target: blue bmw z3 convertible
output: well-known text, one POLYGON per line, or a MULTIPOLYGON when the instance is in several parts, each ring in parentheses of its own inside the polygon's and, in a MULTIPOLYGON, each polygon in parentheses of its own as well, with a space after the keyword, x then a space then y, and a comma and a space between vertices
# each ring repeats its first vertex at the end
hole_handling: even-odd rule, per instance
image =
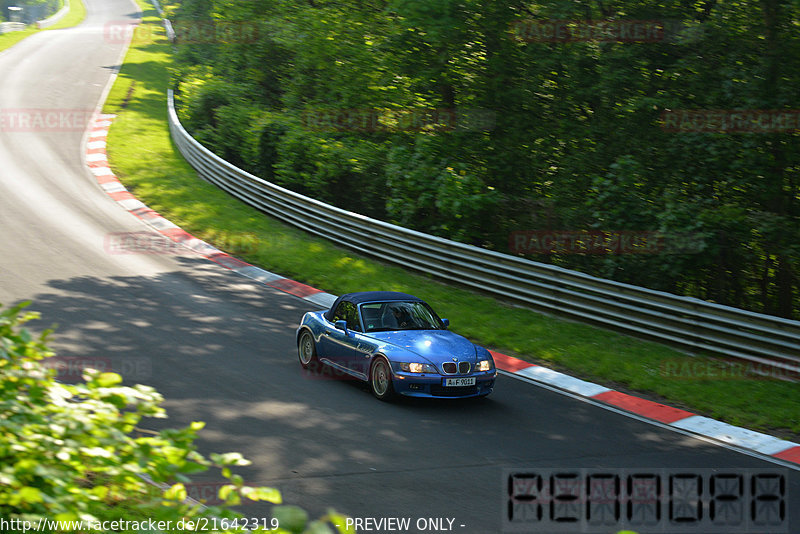
POLYGON ((297 331, 299 363, 306 369, 321 363, 368 383, 374 395, 380 400, 388 400, 395 396, 463 398, 485 396, 492 392, 496 376, 494 361, 489 351, 448 330, 448 319, 440 319, 430 306, 420 298, 397 292, 374 291, 345 294, 339 297, 327 311, 309 312, 304 315, 297 331))

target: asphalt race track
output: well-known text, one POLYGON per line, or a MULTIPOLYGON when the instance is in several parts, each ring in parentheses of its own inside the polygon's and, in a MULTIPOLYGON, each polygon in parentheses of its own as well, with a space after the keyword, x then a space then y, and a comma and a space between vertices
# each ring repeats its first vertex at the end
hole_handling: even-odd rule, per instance
MULTIPOLYGON (((296 357, 294 330, 309 305, 300 299, 250 281, 192 254, 148 255, 120 254, 109 245, 120 233, 149 231, 137 218, 123 210, 100 189, 83 162, 85 126, 119 60, 123 45, 108 38, 107 24, 136 19, 136 10, 128 0, 87 0, 89 15, 80 27, 38 33, 0 55, 0 112, 17 117, 47 112, 87 114, 78 126, 70 118, 28 128, 0 128, 0 303, 7 305, 30 299, 45 318, 35 328, 59 324, 53 344, 62 358, 109 365, 125 375, 127 383, 143 382, 155 386, 166 398, 170 426, 180 426, 199 419, 207 423, 200 440, 201 452, 241 451, 254 465, 241 471, 248 484, 278 487, 286 500, 320 516, 329 506, 356 518, 411 518, 412 527, 421 518, 452 518, 452 531, 470 533, 499 533, 504 511, 504 468, 621 468, 697 470, 701 468, 778 469, 777 465, 640 421, 501 375, 494 394, 484 401, 456 401, 380 403, 357 384, 302 372, 296 357)), ((800 497, 800 473, 786 468, 789 497, 800 497)), ((193 491, 202 498, 222 480, 210 474, 193 491)), ((253 503, 240 509, 250 517, 267 517, 270 506, 253 503)), ((789 525, 783 532, 800 531, 800 509, 789 506, 789 525)))

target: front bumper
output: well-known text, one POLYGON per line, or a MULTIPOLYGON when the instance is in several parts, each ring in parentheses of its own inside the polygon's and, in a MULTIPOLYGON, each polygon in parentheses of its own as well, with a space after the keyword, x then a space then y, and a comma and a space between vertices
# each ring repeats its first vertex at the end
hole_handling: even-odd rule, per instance
POLYGON ((453 375, 398 373, 393 374, 393 384, 395 392, 401 395, 412 397, 445 398, 463 398, 483 396, 490 394, 493 390, 494 383, 496 378, 496 371, 476 373, 468 375, 453 375), (444 386, 444 378, 462 378, 465 377, 476 377, 476 382, 474 386, 444 386))

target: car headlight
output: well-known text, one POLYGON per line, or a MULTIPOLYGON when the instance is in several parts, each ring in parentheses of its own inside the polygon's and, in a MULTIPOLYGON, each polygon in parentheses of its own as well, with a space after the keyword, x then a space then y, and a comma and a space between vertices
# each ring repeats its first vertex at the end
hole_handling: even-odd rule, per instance
POLYGON ((413 362, 401 362, 397 364, 400 370, 405 372, 414 373, 435 373, 437 372, 435 367, 429 364, 413 362))
POLYGON ((475 370, 479 372, 491 371, 494 367, 492 360, 479 360, 476 365, 475 370))

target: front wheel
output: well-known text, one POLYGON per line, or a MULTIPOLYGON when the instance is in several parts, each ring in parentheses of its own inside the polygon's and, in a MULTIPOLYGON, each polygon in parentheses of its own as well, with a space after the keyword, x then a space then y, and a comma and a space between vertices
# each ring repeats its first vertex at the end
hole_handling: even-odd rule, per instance
POLYGON ((392 376, 390 366, 387 360, 383 357, 377 357, 373 363, 370 372, 370 378, 369 382, 373 395, 380 400, 385 401, 391 400, 395 395, 392 380, 392 376))
POLYGON ((314 339, 312 334, 306 329, 301 335, 298 344, 298 354, 300 363, 303 369, 307 369, 318 361, 314 339))

